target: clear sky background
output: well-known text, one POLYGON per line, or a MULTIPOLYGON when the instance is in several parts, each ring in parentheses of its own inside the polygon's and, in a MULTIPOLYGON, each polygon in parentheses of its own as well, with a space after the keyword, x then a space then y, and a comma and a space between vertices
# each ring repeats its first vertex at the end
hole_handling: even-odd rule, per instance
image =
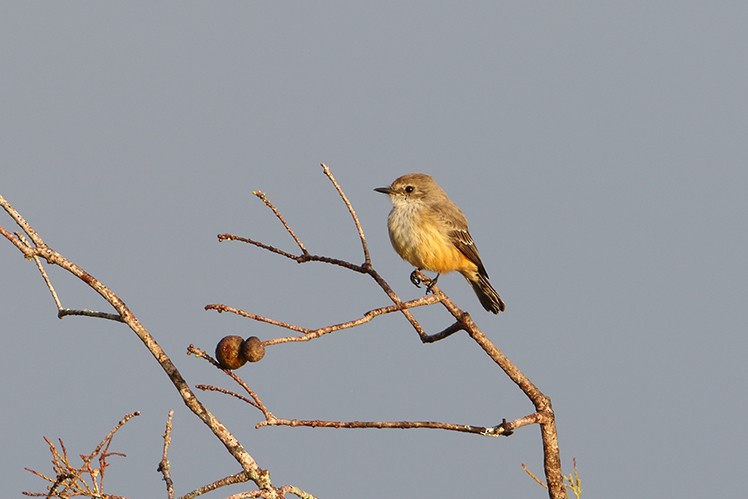
MULTIPOLYGON (((493 283, 508 304, 505 315, 488 315, 459 275, 443 276, 440 285, 554 402, 565 473, 576 456, 587 498, 744 496, 748 368, 746 364, 748 129, 748 4, 737 2, 309 2, 303 3, 3 2, 0 11, 0 189, 51 245, 115 290, 165 348, 190 383, 233 384, 208 364, 184 354, 190 342, 209 351, 227 333, 271 339, 285 330, 203 310, 204 304, 220 302, 311 328, 341 322, 390 302, 368 278, 321 264, 300 265, 241 243, 216 243, 216 233, 233 232, 293 250, 294 244, 252 191, 261 189, 277 204, 311 252, 361 262, 360 244, 344 207, 318 165, 328 163, 360 215, 375 266, 404 299, 421 296, 408 280, 411 268, 392 251, 384 227, 390 201, 372 190, 409 171, 430 172, 465 212, 493 283)), ((53 303, 34 265, 0 240, 0 315, 2 319, 0 497, 14 497, 45 485, 23 467, 49 471, 50 456, 41 436, 62 437, 72 455, 89 452, 126 412, 143 412, 117 435, 113 449, 129 456, 113 460, 107 476, 108 492, 136 498, 166 497, 158 466, 167 411, 176 409, 170 461, 177 492, 181 494, 240 469, 204 426, 186 408, 159 366, 127 327, 109 321, 56 317, 53 303)), ((239 371, 278 416, 292 418, 444 421, 488 426, 533 412, 530 403, 464 334, 424 347, 402 317, 394 315, 308 343, 272 347, 263 361, 239 371)), ((546 497, 519 465, 542 472, 539 429, 526 427, 509 438, 491 439, 446 432, 253 428, 262 415, 234 400, 211 392, 200 396, 279 484, 291 483, 325 498, 438 497, 546 497)), ((51 273, 65 306, 106 309, 93 291, 54 268, 51 273)), ((417 311, 427 329, 438 332, 450 322, 442 309, 417 311)))

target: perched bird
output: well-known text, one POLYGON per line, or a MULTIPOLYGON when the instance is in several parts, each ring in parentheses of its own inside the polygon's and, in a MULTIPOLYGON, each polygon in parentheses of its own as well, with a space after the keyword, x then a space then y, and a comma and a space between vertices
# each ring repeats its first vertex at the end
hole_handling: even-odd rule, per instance
POLYGON ((388 217, 388 228, 390 240, 395 251, 404 259, 419 269, 437 272, 436 280, 441 273, 456 271, 463 275, 470 284, 485 309, 496 314, 505 310, 505 305, 488 280, 488 276, 472 237, 469 232, 466 216, 448 197, 444 190, 429 175, 421 173, 409 173, 398 178, 388 187, 381 187, 373 190, 388 195, 393 205, 388 217))

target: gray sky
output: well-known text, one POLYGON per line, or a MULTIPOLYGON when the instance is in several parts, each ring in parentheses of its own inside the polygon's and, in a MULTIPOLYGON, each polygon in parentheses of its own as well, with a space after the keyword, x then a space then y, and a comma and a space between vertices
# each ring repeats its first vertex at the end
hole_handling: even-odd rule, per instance
MULTIPOLYGON (((507 303, 507 312, 497 317, 484 312, 461 276, 443 276, 440 285, 554 402, 565 473, 576 456, 587 497, 740 497, 748 436, 739 431, 746 404, 746 187, 748 183, 748 6, 738 2, 678 2, 408 3, 397 2, 231 3, 3 3, 0 7, 0 189, 50 244, 118 292, 163 346, 191 383, 232 384, 204 362, 184 355, 189 343, 211 350, 226 333, 271 338, 286 333, 276 328, 202 310, 204 304, 220 302, 311 328, 350 319, 389 302, 372 281, 320 263, 301 265, 238 243, 217 244, 215 234, 231 231, 293 250, 293 243, 252 191, 265 190, 312 252, 361 262, 360 245, 343 206, 317 164, 328 163, 360 215, 376 267, 405 299, 421 295, 407 280, 411 269, 394 254, 386 237, 387 198, 371 190, 408 171, 430 172, 465 212, 493 283, 507 303)), ((1 496, 10 498, 45 485, 22 467, 49 471, 49 455, 41 436, 62 437, 72 455, 89 452, 127 411, 143 411, 115 439, 114 449, 129 455, 113 461, 107 476, 108 492, 134 497, 165 497, 157 467, 167 411, 176 408, 171 463, 178 494, 239 470, 220 445, 185 407, 159 367, 129 330, 115 323, 79 318, 56 319, 54 306, 33 264, 0 240, 0 314, 3 318, 1 496)), ((271 348, 263 362, 239 370, 277 416, 290 418, 432 420, 484 425, 529 414, 532 406, 463 334, 424 347, 399 315, 312 342, 271 348)), ((322 497, 465 497, 545 497, 520 468, 520 462, 541 473, 541 439, 535 426, 498 440, 432 431, 347 431, 254 427, 261 414, 215 393, 202 398, 279 484, 292 483, 322 497)), ((54 269, 50 271, 65 306, 106 309, 87 287, 54 269)), ((443 311, 419 310, 417 315, 432 332, 448 324, 443 311)))

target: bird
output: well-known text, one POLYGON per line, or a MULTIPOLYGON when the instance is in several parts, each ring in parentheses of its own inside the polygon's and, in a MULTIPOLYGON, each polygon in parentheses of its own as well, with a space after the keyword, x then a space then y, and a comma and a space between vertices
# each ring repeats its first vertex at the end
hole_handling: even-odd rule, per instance
MULTIPOLYGON (((505 309, 505 304, 488 280, 488 275, 469 230, 467 220, 460 208, 451 201, 445 192, 430 175, 423 173, 408 173, 397 178, 388 186, 373 189, 388 195, 393 205, 388 217, 388 230, 391 243, 398 255, 418 269, 437 273, 428 289, 442 273, 457 271, 468 281, 485 310, 497 314, 505 309)), ((410 279, 418 285, 415 270, 410 279)))

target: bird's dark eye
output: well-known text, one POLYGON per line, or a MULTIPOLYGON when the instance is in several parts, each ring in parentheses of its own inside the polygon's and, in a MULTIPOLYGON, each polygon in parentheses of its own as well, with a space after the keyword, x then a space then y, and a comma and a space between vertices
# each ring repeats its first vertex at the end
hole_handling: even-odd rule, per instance
POLYGON ((412 193, 414 191, 414 187, 410 185, 405 187, 405 192, 408 193, 412 193))

